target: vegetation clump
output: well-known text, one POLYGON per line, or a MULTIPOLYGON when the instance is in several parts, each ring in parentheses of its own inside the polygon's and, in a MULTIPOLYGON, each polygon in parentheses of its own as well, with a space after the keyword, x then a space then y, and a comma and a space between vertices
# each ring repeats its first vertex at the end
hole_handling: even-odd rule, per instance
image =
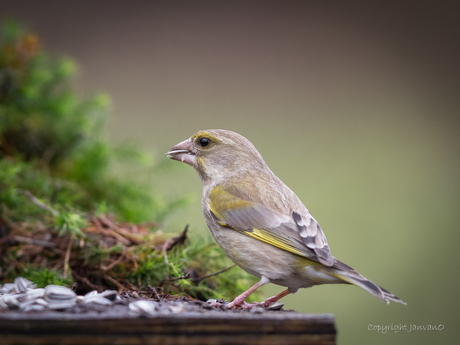
POLYGON ((20 275, 32 280, 40 286, 59 284, 71 286, 76 282, 80 293, 95 289, 117 288, 121 290, 138 291, 149 289, 165 294, 188 295, 195 298, 232 297, 246 289, 254 279, 237 269, 229 269, 231 264, 222 252, 210 239, 189 241, 186 228, 180 235, 164 233, 159 224, 176 209, 186 203, 186 199, 170 200, 152 191, 160 169, 153 169, 148 156, 128 145, 112 146, 102 134, 110 99, 104 94, 81 101, 73 91, 72 82, 77 67, 71 60, 51 58, 42 48, 38 36, 23 31, 15 22, 6 22, 0 44, 0 282, 8 282, 20 275), (129 163, 128 171, 136 169, 136 181, 118 176, 112 172, 119 162, 129 163), (145 173, 138 175, 139 165, 145 173))

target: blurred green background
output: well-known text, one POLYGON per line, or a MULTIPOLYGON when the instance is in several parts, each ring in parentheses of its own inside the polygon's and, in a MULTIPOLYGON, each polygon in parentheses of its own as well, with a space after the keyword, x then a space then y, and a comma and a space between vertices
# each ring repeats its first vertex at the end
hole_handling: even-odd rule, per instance
MULTIPOLYGON (((249 138, 262 154, 273 171, 296 192, 322 226, 335 256, 406 301, 409 305, 385 304, 358 288, 349 286, 323 286, 306 289, 284 299, 286 308, 304 312, 336 314, 339 344, 406 344, 457 343, 460 338, 456 329, 460 319, 458 309, 458 252, 454 247, 460 240, 457 222, 460 202, 459 156, 460 74, 460 8, 458 2, 386 2, 378 4, 364 1, 315 3, 297 1, 143 2, 84 1, 66 2, 17 1, 2 4, 0 18, 17 18, 39 35, 48 51, 72 57, 80 65, 78 90, 84 95, 103 90, 113 97, 113 114, 107 133, 115 144, 131 138, 162 159, 164 152, 199 129, 220 128, 233 130, 249 138), (444 325, 443 331, 381 332, 369 330, 369 326, 401 325, 444 325)), ((170 178, 158 182, 162 190, 177 196, 189 193, 195 197, 192 205, 166 220, 165 227, 171 228, 190 223, 192 235, 208 231, 202 217, 200 203, 201 183, 192 168, 171 161, 170 178)), ((282 287, 270 286, 265 289, 267 296, 281 291, 282 287)))

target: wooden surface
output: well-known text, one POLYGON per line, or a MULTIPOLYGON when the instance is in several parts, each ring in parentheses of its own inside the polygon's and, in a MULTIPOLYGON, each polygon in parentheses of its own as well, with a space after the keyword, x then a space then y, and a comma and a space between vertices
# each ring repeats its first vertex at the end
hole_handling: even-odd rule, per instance
POLYGON ((285 345, 296 344, 335 344, 336 332, 333 315, 327 314, 304 314, 293 312, 267 312, 260 314, 244 312, 228 312, 208 311, 204 313, 190 312, 175 314, 162 314, 152 317, 133 316, 125 313, 110 313, 75 314, 55 312, 28 314, 17 312, 0 313, 0 344, 4 345, 19 344, 38 345, 61 344, 179 344, 193 345, 220 344, 257 344, 270 345, 281 344, 285 345))

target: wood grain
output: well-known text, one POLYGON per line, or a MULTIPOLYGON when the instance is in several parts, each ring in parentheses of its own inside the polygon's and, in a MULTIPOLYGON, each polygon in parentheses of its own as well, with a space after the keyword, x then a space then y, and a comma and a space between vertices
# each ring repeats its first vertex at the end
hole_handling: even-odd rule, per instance
POLYGON ((30 314, 14 312, 0 314, 0 332, 2 345, 19 344, 37 345, 60 344, 70 345, 81 344, 133 344, 184 344, 188 345, 227 344, 258 344, 262 345, 293 344, 335 344, 336 332, 333 316, 328 314, 304 314, 292 312, 268 312, 260 314, 209 311, 205 313, 186 312, 179 314, 163 314, 152 317, 136 317, 128 315, 109 315, 95 313, 90 315, 71 314, 58 312, 30 314))

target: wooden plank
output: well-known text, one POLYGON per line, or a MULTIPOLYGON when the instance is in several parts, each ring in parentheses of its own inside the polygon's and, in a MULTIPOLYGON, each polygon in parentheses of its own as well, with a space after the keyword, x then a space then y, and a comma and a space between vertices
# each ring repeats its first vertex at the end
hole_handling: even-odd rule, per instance
POLYGON ((186 312, 179 314, 161 314, 150 317, 140 317, 124 314, 115 315, 106 313, 76 314, 57 312, 27 314, 16 312, 0 313, 0 343, 4 345, 17 344, 44 345, 60 343, 65 345, 86 344, 133 344, 184 344, 188 345, 227 344, 269 345, 306 344, 335 344, 336 332, 333 315, 327 314, 304 314, 293 312, 266 312, 259 315, 245 312, 228 312, 208 311, 204 313, 186 312))

